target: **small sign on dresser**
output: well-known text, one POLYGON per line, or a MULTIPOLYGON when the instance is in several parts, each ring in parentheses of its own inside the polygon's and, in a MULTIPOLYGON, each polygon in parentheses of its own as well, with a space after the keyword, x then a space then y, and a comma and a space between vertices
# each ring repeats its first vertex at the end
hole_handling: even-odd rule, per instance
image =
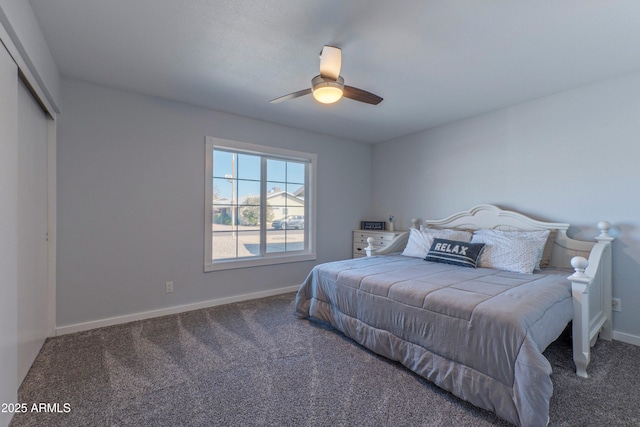
POLYGON ((385 221, 361 221, 361 225, 360 229, 363 230, 385 230, 385 221))

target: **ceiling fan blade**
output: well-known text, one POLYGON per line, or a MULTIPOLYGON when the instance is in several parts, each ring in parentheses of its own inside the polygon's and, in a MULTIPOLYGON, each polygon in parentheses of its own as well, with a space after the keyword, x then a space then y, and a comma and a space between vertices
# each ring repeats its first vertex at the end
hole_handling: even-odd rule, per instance
POLYGON ((344 85, 344 91, 343 96, 357 101, 375 105, 379 104, 383 99, 383 98, 379 96, 361 89, 350 86, 344 85))
POLYGON ((335 80, 337 80, 340 74, 341 64, 341 49, 337 47, 331 46, 324 46, 321 52, 320 57, 320 75, 325 78, 329 78, 335 80))
POLYGON ((277 103, 288 100, 297 98, 311 93, 313 89, 309 88, 307 89, 301 90, 296 92, 285 95, 274 99, 268 102, 273 103, 277 103))

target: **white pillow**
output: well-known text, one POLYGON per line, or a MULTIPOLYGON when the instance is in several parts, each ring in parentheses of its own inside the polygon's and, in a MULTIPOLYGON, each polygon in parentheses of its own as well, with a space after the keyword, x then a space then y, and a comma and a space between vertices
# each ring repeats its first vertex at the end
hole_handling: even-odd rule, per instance
POLYGON ((422 231, 415 228, 410 228, 409 232, 410 232, 407 244, 401 255, 410 257, 425 258, 430 246, 427 242, 426 237, 422 231))
POLYGON ((482 229, 474 232, 471 243, 485 243, 485 247, 479 259, 478 266, 484 268, 489 268, 519 273, 531 274, 539 264, 549 235, 549 230, 533 231, 505 231, 490 229, 482 229))
POLYGON ((404 256, 415 257, 424 259, 427 255, 433 243, 433 238, 439 238, 466 242, 470 242, 472 237, 472 233, 464 230, 448 229, 431 229, 422 227, 419 230, 411 227, 409 238, 406 246, 402 254, 404 256))

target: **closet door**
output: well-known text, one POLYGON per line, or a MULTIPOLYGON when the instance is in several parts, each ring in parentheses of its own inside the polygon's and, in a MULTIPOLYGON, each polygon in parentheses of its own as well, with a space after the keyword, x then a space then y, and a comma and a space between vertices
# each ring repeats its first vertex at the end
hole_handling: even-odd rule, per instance
MULTIPOLYGON (((17 356, 17 232, 17 130, 18 76, 17 67, 0 42, 0 296, 0 402, 17 402, 17 378, 16 374, 17 356)), ((12 414, 0 411, 0 426, 8 425, 12 414)))
POLYGON ((18 385, 22 382, 46 338, 48 331, 48 313, 47 214, 47 119, 43 111, 21 81, 18 88, 18 199, 17 210, 18 232, 18 385))

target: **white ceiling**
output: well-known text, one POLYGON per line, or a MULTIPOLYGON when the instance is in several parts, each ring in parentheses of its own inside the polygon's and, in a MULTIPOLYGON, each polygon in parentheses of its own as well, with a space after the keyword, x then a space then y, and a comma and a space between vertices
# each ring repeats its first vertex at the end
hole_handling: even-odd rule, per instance
POLYGON ((354 140, 375 143, 604 79, 640 70, 640 0, 374 0, 30 0, 61 75, 354 140), (310 95, 273 105, 269 100, 310 86, 310 79, 319 73, 319 51, 325 43, 343 48, 342 74, 346 83, 383 96, 383 103, 373 106, 345 99, 331 106, 319 105, 310 95))

